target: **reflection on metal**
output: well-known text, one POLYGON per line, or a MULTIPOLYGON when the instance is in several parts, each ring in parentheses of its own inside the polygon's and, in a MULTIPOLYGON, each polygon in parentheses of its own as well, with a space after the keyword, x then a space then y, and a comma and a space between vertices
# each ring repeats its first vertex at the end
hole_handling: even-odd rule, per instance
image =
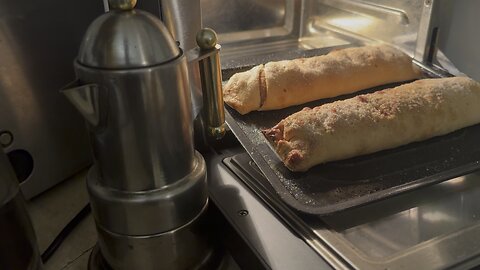
POLYGON ((274 212, 284 220, 293 231, 299 235, 312 248, 338 269, 340 260, 348 267, 359 269, 442 269, 452 267, 467 268, 480 263, 480 205, 477 200, 480 196, 480 173, 473 173, 435 185, 420 189, 386 200, 324 217, 306 216, 298 215, 279 200, 277 195, 271 188, 246 153, 224 160, 227 166, 270 207, 270 211, 274 212))
POLYGON ((245 33, 244 38, 255 36, 260 37, 262 33, 266 34, 268 29, 278 29, 283 28, 286 30, 291 30, 293 25, 293 19, 295 11, 295 0, 244 0, 240 1, 234 0, 201 0, 202 10, 202 14, 204 26, 214 28, 220 35, 220 42, 224 43, 232 40, 227 38, 230 34, 242 32, 245 33))
MULTIPOLYGON (((265 206, 265 204, 247 187, 237 178, 232 173, 222 162, 224 158, 239 152, 244 152, 239 148, 222 149, 223 155, 216 155, 206 156, 209 176, 209 190, 212 201, 217 205, 227 219, 247 243, 249 248, 258 256, 260 261, 265 265, 265 269, 287 270, 296 269, 314 270, 321 269, 330 269, 324 258, 315 253, 315 251, 306 245, 301 239, 282 223, 281 217, 278 216, 265 206), (248 215, 243 215, 243 210, 248 210, 248 215)), ((336 269, 342 269, 337 266, 336 269)))
POLYGON ((324 3, 336 8, 355 13, 358 13, 387 20, 393 19, 395 21, 400 24, 406 25, 409 24, 409 19, 407 13, 403 10, 399 8, 390 7, 385 5, 378 4, 370 1, 354 0, 320 0, 324 3))
POLYGON ((431 65, 435 55, 438 37, 438 22, 435 15, 437 11, 437 1, 433 0, 426 0, 423 6, 421 19, 418 32, 414 58, 418 61, 427 65, 431 65))
POLYGON ((465 183, 463 182, 467 179, 464 177, 459 177, 455 178, 445 183, 445 184, 452 185, 461 185, 465 183))
MULTIPOLYGON (((478 237, 471 233, 478 232, 480 221, 480 207, 476 201, 480 195, 480 185, 478 181, 480 174, 476 173, 453 179, 437 185, 407 194, 389 202, 383 203, 388 211, 379 216, 374 215, 370 218, 363 218, 363 221, 349 228, 339 230, 337 236, 346 239, 368 257, 384 261, 389 257, 402 263, 408 263, 408 258, 425 258, 417 263, 419 268, 422 264, 444 268, 478 255, 477 245, 470 243, 478 237), (441 260, 427 256, 436 252, 443 252, 441 260), (416 250, 415 254, 409 254, 409 250, 416 250), (395 246, 388 244, 395 242, 395 246), (402 211, 402 207, 408 209, 402 211), (457 185, 452 185, 453 181, 457 185)), ((358 214, 365 213, 366 209, 372 210, 376 207, 372 205, 364 210, 354 211, 358 214)), ((344 220, 342 227, 349 223, 344 220)))
POLYGON ((145 11, 130 10, 135 1, 119 0, 110 8, 117 8, 100 16, 91 23, 85 35, 74 65, 78 80, 62 91, 88 122, 95 163, 87 177, 87 187, 99 237, 98 244, 105 260, 114 269, 191 269, 201 264, 209 257, 213 250, 203 225, 200 221, 208 204, 206 169, 203 157, 194 150, 189 82, 186 57, 161 21, 145 11))
POLYGON ((373 23, 372 19, 371 19, 367 17, 355 17, 347 18, 349 17, 344 18, 340 17, 341 18, 334 18, 327 20, 327 24, 328 23, 336 27, 345 28, 354 31, 362 30, 361 29, 370 27, 373 23))
POLYGON ((202 26, 202 21, 200 4, 200 0, 157 0, 151 2, 160 2, 159 10, 151 10, 154 14, 160 11, 160 17, 172 35, 175 40, 179 41, 181 48, 185 51, 192 49, 196 47, 195 36, 202 26))
POLYGON ((209 54, 204 57, 200 57, 199 61, 200 75, 202 84, 203 100, 203 115, 207 131, 207 135, 214 139, 220 139, 225 135, 226 129, 222 87, 222 78, 219 53, 220 47, 217 43, 217 35, 212 29, 206 28, 197 33, 197 43, 200 49, 200 54, 209 54))
POLYGON ((216 30, 219 34, 219 41, 222 45, 222 68, 228 63, 229 66, 236 65, 244 65, 243 57, 252 54, 268 54, 275 51, 298 47, 298 39, 300 35, 300 28, 302 9, 302 1, 290 0, 279 1, 277 0, 247 0, 243 1, 227 0, 202 0, 202 19, 205 26, 216 30), (287 40, 293 43, 284 44, 287 40))
POLYGON ((221 0, 202 0, 202 7, 204 24, 219 31, 219 38, 222 45, 221 59, 223 68, 231 69, 249 67, 265 62, 314 55, 308 51, 347 45, 359 46, 365 44, 381 42, 393 44, 403 49, 407 54, 412 55, 415 49, 415 40, 422 12, 423 0, 405 0, 401 1, 381 0, 358 1, 348 0, 325 0, 317 1, 313 0, 297 1, 273 1, 268 8, 264 8, 270 1, 251 0, 245 1, 221 0), (248 8, 248 13, 242 8, 248 8))
POLYGON ((0 132, 7 130, 13 135, 14 141, 5 147, 6 152, 22 149, 31 154, 35 165, 31 174, 21 185, 22 193, 29 199, 72 175, 88 165, 91 161, 88 145, 88 137, 83 121, 79 115, 68 103, 57 90, 74 78, 72 67, 72 60, 77 52, 79 43, 89 21, 102 12, 102 1, 74 1, 54 0, 45 2, 30 0, 0 1, 0 132))
POLYGON ((428 213, 423 213, 421 217, 424 220, 428 222, 455 222, 456 220, 452 217, 442 212, 426 212, 428 213))
MULTIPOLYGON (((99 107, 99 90, 97 84, 89 84, 83 85, 77 80, 64 87, 62 92, 75 107, 85 118, 89 124, 95 127, 99 125, 100 118, 99 115, 100 108, 99 107)), ((107 91, 106 89, 101 91, 107 91)))

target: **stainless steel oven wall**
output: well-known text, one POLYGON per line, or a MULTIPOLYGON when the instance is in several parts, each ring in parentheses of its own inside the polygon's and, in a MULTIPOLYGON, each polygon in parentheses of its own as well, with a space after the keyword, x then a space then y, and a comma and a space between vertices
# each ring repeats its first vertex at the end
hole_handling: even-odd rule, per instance
POLYGON ((247 0, 243 1, 229 0, 201 0, 202 12, 202 18, 204 26, 214 28, 220 33, 219 40, 222 45, 222 68, 233 68, 253 65, 268 61, 314 55, 314 51, 318 49, 361 44, 380 41, 396 44, 403 48, 413 56, 424 0, 285 0, 281 1, 247 0))
POLYGON ((267 60, 274 59, 276 54, 297 49, 300 32, 301 14, 302 1, 292 0, 246 0, 242 1, 230 0, 201 0, 202 18, 204 27, 209 27, 215 29, 219 35, 219 42, 222 46, 221 56, 222 68, 233 68, 241 66, 248 66, 257 64, 263 60, 265 60, 264 55, 271 55, 267 60))
POLYGON ((420 21, 423 4, 424 0, 311 0, 305 0, 305 22, 303 25, 303 39, 311 39, 312 37, 333 34, 348 39, 352 38, 367 42, 374 41, 382 41, 394 44, 407 46, 412 54, 415 43, 420 21))
POLYGON ((479 14, 480 8, 480 1, 476 0, 449 0, 450 4, 449 8, 443 8, 440 18, 442 19, 440 23, 439 47, 453 63, 456 67, 469 76, 480 82, 480 53, 479 49, 480 43, 479 27, 480 23, 480 18, 479 14), (445 20, 445 13, 450 14, 451 20, 445 20))
POLYGON ((72 66, 82 36, 89 22, 103 11, 102 1, 54 0, 50 1, 16 0, 14 1, 0 1, 0 141, 13 164, 22 183, 21 188, 27 198, 34 196, 76 172, 90 163, 90 156, 87 135, 83 119, 78 114, 59 93, 59 89, 74 78, 72 66))
POLYGON ((262 38, 268 38, 272 40, 280 38, 285 39, 291 38, 295 39, 298 35, 299 10, 297 10, 301 1, 289 0, 246 0, 242 1, 230 0, 201 0, 203 22, 206 27, 210 27, 219 33, 220 42, 224 44, 241 41, 251 41, 262 38))

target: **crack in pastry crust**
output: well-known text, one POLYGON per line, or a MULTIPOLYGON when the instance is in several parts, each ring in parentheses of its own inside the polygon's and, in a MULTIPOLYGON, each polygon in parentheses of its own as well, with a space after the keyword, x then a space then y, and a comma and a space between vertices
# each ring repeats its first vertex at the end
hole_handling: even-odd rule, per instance
POLYGON ((248 71, 235 74, 224 87, 224 99, 227 104, 242 114, 258 110, 275 110, 316 100, 355 92, 364 89, 393 82, 406 81, 418 78, 420 74, 409 56, 394 48, 386 45, 377 45, 354 48, 350 48, 333 51, 327 54, 308 58, 272 62, 257 66, 248 71))
POLYGON ((260 104, 259 108, 261 108, 264 104, 267 98, 267 88, 264 69, 261 69, 259 72, 259 86, 260 100, 260 104))

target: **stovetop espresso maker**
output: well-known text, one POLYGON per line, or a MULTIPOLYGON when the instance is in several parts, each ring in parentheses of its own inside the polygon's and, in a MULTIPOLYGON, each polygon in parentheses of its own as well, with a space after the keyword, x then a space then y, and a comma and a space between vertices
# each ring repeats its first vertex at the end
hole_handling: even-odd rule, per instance
MULTIPOLYGON (((100 252, 108 265, 114 269, 191 269, 201 265, 213 250, 201 230, 202 218, 208 204, 205 160, 194 150, 192 109, 187 57, 160 20, 147 12, 134 10, 135 0, 109 0, 111 11, 96 19, 87 30, 74 65, 78 79, 61 91, 87 120, 95 162, 88 175, 87 182, 91 205, 96 222, 100 252)), ((203 30, 196 39, 201 46, 188 54, 200 64, 198 70, 211 77, 201 79, 205 97, 220 97, 217 113, 206 120, 213 137, 220 137, 223 133, 223 102, 221 98, 221 76, 219 70, 218 49, 215 33, 210 30, 203 30)))

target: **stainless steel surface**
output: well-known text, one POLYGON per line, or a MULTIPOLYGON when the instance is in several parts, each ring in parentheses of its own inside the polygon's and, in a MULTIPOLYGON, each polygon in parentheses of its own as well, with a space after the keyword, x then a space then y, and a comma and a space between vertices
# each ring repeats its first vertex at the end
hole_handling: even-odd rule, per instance
POLYGON ((397 269, 410 266, 420 269, 430 269, 453 268, 464 269, 480 264, 480 232, 478 200, 480 190, 478 173, 456 178, 446 182, 369 207, 361 208, 347 216, 334 217, 324 221, 336 230, 327 232, 317 227, 314 231, 317 236, 322 234, 330 245, 334 244, 340 254, 360 254, 351 262, 359 267, 386 268, 397 269), (337 242, 344 241, 344 245, 337 242))
POLYGON ((192 120, 185 57, 182 56, 165 64, 144 68, 137 68, 129 70, 113 70, 89 68, 76 62, 75 67, 80 80, 86 85, 98 83, 98 87, 74 88, 63 92, 87 119, 92 119, 92 112, 99 117, 98 123, 89 122, 93 150, 100 172, 102 185, 122 190, 135 191, 144 191, 164 187, 187 175, 193 168, 192 120))
MULTIPOLYGON (((306 29, 310 28, 307 32, 307 36, 313 37, 319 33, 325 33, 326 30, 331 32, 332 35, 338 35, 348 39, 363 39, 369 41, 380 41, 398 45, 405 45, 403 39, 409 36, 417 34, 421 12, 421 8, 423 4, 423 0, 394 1, 384 0, 354 1, 322 0, 319 5, 312 1, 308 2, 308 13, 305 17, 311 22, 303 24, 306 29)), ((413 48, 407 47, 405 49, 411 53, 413 48)))
POLYGON ((99 17, 90 25, 80 46, 77 63, 89 67, 109 69, 120 69, 152 66, 167 62, 177 58, 181 55, 180 50, 172 39, 170 34, 163 24, 153 15, 140 10, 129 10, 131 11, 113 12, 109 12, 99 17))
POLYGON ((96 166, 90 170, 87 179, 87 185, 94 216, 98 226, 108 229, 111 233, 126 234, 133 236, 139 236, 151 234, 156 234, 174 229, 187 223, 195 217, 203 208, 208 196, 207 187, 206 170, 205 163, 201 155, 197 152, 195 156, 193 170, 182 179, 176 179, 175 183, 166 186, 160 189, 151 189, 143 191, 129 192, 125 190, 114 189, 110 186, 103 185, 98 175, 96 166))
POLYGON ((311 248, 282 221, 282 217, 266 206, 262 199, 231 173, 221 161, 225 158, 245 151, 239 147, 225 150, 222 154, 206 156, 208 170, 210 198, 219 208, 223 214, 262 262, 266 269, 285 270, 297 269, 308 270, 316 270, 333 269, 322 256, 328 256, 328 253, 318 253, 311 248), (240 215, 241 211, 246 211, 248 215, 240 215))
POLYGON ((202 54, 209 52, 208 56, 199 60, 199 67, 202 86, 203 102, 203 114, 208 136, 214 139, 221 139, 225 134, 225 117, 222 86, 222 77, 219 53, 220 47, 217 43, 217 34, 211 29, 205 28, 197 33, 196 40, 202 54))
POLYGON ((208 258, 213 251, 204 232, 206 221, 202 220, 203 214, 208 205, 207 202, 201 212, 193 219, 188 223, 174 230, 163 233, 141 236, 135 236, 112 233, 98 226, 97 229, 99 236, 99 240, 98 244, 102 255, 110 266, 116 270, 123 270, 140 269, 144 270, 157 269, 195 269, 201 264, 204 259, 208 258))
POLYGON ((343 261, 344 267, 351 267, 361 269, 439 269, 450 268, 464 269, 480 264, 479 234, 480 226, 480 209, 477 202, 480 190, 480 173, 473 173, 376 203, 325 217, 299 215, 282 203, 255 167, 246 154, 242 155, 248 158, 243 160, 241 170, 235 170, 236 174, 265 201, 272 211, 277 212, 289 226, 304 239, 306 243, 330 262, 343 261), (329 250, 330 256, 324 255, 325 250, 329 250))
POLYGON ((43 269, 34 231, 25 205, 25 201, 23 196, 19 189, 15 174, 6 155, 0 147, 0 237, 3 239, 0 242, 0 265, 2 269, 29 270, 39 270, 43 269))
POLYGON ((185 58, 172 40, 169 33, 158 19, 141 11, 132 11, 119 12, 113 11, 101 16, 92 23, 84 38, 75 67, 81 85, 62 91, 89 122, 94 153, 99 170, 102 185, 121 190, 142 191, 164 187, 189 174, 193 167, 193 154, 190 99, 185 58), (125 48, 137 52, 132 54, 124 51, 125 48))
MULTIPOLYGON (((172 35, 179 43, 179 45, 186 53, 197 48, 196 35, 202 27, 202 20, 200 4, 200 0, 152 0, 148 1, 141 1, 137 7, 151 12, 161 18, 172 35)), ((207 134, 203 116, 199 116, 203 106, 203 100, 199 64, 195 61, 189 64, 189 77, 193 116, 195 120, 195 143, 199 146, 205 147, 207 139, 207 134)))
POLYGON ((1 1, 0 6, 0 131, 9 131, 14 139, 5 149, 6 153, 22 149, 25 158, 32 157, 34 167, 28 166, 23 168, 25 179, 21 184, 21 188, 26 198, 30 198, 49 188, 87 166, 91 161, 88 145, 87 132, 79 115, 57 91, 75 77, 71 65, 71 60, 76 55, 81 38, 89 23, 94 17, 103 12, 101 2, 93 1, 56 0, 45 2, 30 0, 19 0, 15 1, 1 1))
POLYGON ((438 23, 435 13, 437 10, 437 0, 425 0, 423 5, 420 23, 418 32, 417 37, 414 59, 418 61, 427 65, 431 65, 435 57, 436 48, 438 37, 438 23))
POLYGON ((212 28, 218 31, 221 44, 227 44, 231 42, 245 41, 250 42, 255 39, 266 38, 273 40, 278 40, 294 34, 299 30, 294 27, 298 25, 300 1, 288 0, 269 0, 265 1, 251 0, 240 1, 228 0, 201 0, 203 26, 212 28))
POLYGON ((480 25, 480 17, 477 12, 480 8, 480 2, 475 0, 465 0, 461 1, 441 1, 440 6, 440 13, 438 14, 440 31, 438 49, 445 54, 455 67, 463 73, 480 82, 480 69, 477 67, 480 62, 480 53, 478 53, 478 47, 480 43, 480 35, 477 35, 478 31, 478 25, 480 25))
POLYGON ((190 93, 186 57, 158 18, 143 11, 130 10, 132 4, 112 3, 111 7, 119 8, 99 17, 90 25, 80 49, 79 55, 74 64, 78 79, 62 91, 87 121, 90 132, 95 161, 87 180, 92 209, 96 221, 100 250, 107 263, 114 269, 187 269, 202 263, 212 249, 211 244, 206 241, 205 228, 199 225, 208 200, 205 164, 202 155, 194 153, 190 93))
POLYGON ((160 6, 161 18, 172 35, 174 39, 180 43, 180 47, 185 51, 195 48, 196 44, 195 38, 197 33, 202 27, 202 21, 200 4, 200 0, 155 0, 160 2, 160 6))
POLYGON ((422 14, 423 0, 394 1, 386 0, 376 0, 362 1, 344 0, 266 1, 202 0, 202 14, 204 26, 216 29, 219 33, 219 41, 223 47, 221 54, 223 68, 235 68, 251 66, 275 60, 283 60, 287 56, 294 53, 296 57, 301 57, 312 50, 349 45, 350 44, 358 45, 381 42, 389 43, 401 48, 412 57, 414 53, 416 37, 419 30, 420 21, 422 14))
MULTIPOLYGON (((204 22, 204 26, 209 27, 218 31, 219 43, 222 44, 221 60, 222 68, 234 68, 258 64, 266 60, 281 59, 281 55, 293 50, 302 50, 300 38, 300 28, 303 10, 302 5, 303 1, 288 0, 282 1, 258 1, 250 0, 244 1, 202 0, 201 4, 202 8, 202 18, 204 22)), ((331 39, 326 41, 327 44, 332 44, 331 39)))
MULTIPOLYGON (((193 116, 195 120, 195 141, 197 145, 205 147, 209 138, 220 139, 225 133, 223 110, 221 98, 222 98, 220 85, 221 79, 221 74, 212 67, 219 64, 218 56, 209 52, 211 56, 209 60, 205 60, 200 63, 201 68, 197 64, 198 59, 189 65, 189 77, 192 100, 193 116), (204 108, 202 116, 198 116, 202 110, 204 108), (200 75, 201 70, 206 74, 200 75), (203 91, 207 91, 205 96, 203 91), (201 77, 204 77, 203 83, 201 77)), ((197 49, 196 37, 202 26, 202 21, 200 0, 154 0, 139 2, 139 8, 149 11, 160 17, 174 37, 179 43, 181 48, 186 52, 197 49)))
MULTIPOLYGON (((452 268, 466 269, 479 264, 479 250, 478 192, 480 188, 478 173, 471 174, 366 206, 328 217, 304 216, 294 212, 272 196, 271 190, 263 191, 262 186, 254 188, 255 195, 219 164, 222 157, 207 160, 210 177, 210 188, 212 199, 221 206, 224 213, 249 242, 270 267, 284 264, 284 258, 292 259, 290 252, 301 251, 308 255, 309 247, 329 262, 334 268, 377 269, 429 269, 452 268), (285 237, 301 237, 305 246, 290 248, 289 244, 283 245, 277 240, 285 237), (280 233, 269 229, 278 224, 280 219, 287 224, 284 229, 293 231, 280 233), (252 213, 261 213, 246 221, 238 214, 242 209, 252 213), (276 250, 276 246, 282 246, 281 250, 276 250), (261 205, 261 199, 267 206, 261 205)), ((381 42, 389 43, 401 48, 412 57, 416 51, 417 34, 422 35, 422 27, 439 19, 443 21, 449 20, 449 12, 438 18, 422 15, 424 0, 393 1, 389 0, 352 1, 345 0, 295 1, 295 8, 284 8, 288 1, 277 1, 273 12, 260 9, 264 1, 227 1, 204 0, 202 4, 204 25, 218 30, 222 49, 222 67, 228 72, 275 60, 314 55, 316 50, 381 42), (240 12, 242 5, 251 8, 249 13, 240 12), (268 17, 273 13, 277 17, 268 17)), ((291 267, 286 269, 301 269, 311 267, 310 263, 306 262, 301 266, 291 267)), ((243 178, 255 169, 251 166, 245 169, 243 178)), ((430 63, 423 62, 418 64, 428 68, 430 63)))
POLYGON ((394 21, 399 24, 408 25, 410 21, 406 12, 400 8, 384 5, 387 4, 394 5, 398 5, 398 3, 392 3, 393 1, 388 2, 382 1, 374 1, 352 0, 325 0, 322 2, 335 8, 347 11, 356 12, 368 16, 380 18, 386 20, 394 21))

